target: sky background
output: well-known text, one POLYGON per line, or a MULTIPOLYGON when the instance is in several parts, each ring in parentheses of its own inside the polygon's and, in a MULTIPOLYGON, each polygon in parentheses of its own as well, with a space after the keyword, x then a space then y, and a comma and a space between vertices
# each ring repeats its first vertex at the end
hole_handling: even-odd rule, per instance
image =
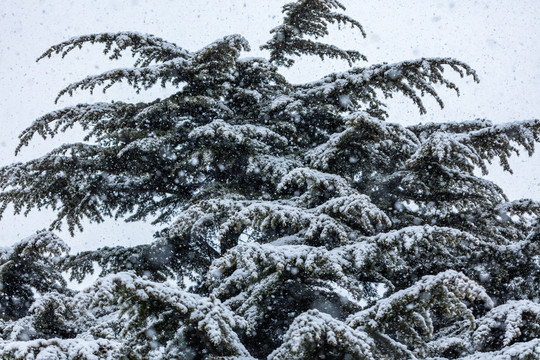
MULTIPOLYGON (((36 58, 50 46, 78 35, 103 32, 134 31, 153 34, 190 50, 196 50, 225 35, 240 33, 251 43, 252 51, 244 56, 267 56, 257 48, 270 38, 269 30, 281 23, 281 6, 288 1, 236 0, 173 0, 122 0, 78 1, 1 0, 0 5, 0 126, 0 166, 38 157, 65 142, 79 141, 83 138, 78 130, 46 142, 38 138, 18 156, 13 156, 19 134, 38 117, 50 111, 83 102, 119 100, 128 101, 146 101, 173 93, 175 88, 157 88, 139 95, 126 86, 116 86, 104 95, 98 91, 92 96, 83 92, 54 104, 55 97, 63 87, 88 75, 132 65, 130 56, 111 63, 102 53, 103 45, 90 46, 73 52, 63 60, 58 57, 35 62, 36 58)), ((461 121, 484 117, 496 123, 540 118, 540 3, 536 0, 456 1, 400 0, 342 0, 349 15, 361 22, 367 34, 365 40, 356 30, 335 28, 328 41, 342 47, 361 51, 370 60, 357 66, 435 56, 454 57, 466 62, 478 71, 481 81, 478 85, 467 79, 458 79, 449 73, 461 89, 461 97, 441 88, 440 94, 446 105, 442 111, 433 100, 427 99, 428 115, 419 116, 417 108, 399 96, 389 102, 389 121, 407 125, 420 122, 441 121, 461 121)), ((160 229, 145 223, 130 223, 111 220, 101 224, 86 224, 84 233, 78 233, 72 239, 66 231, 58 233, 76 251, 120 244, 131 245, 152 241, 152 233, 160 229)), ((514 175, 505 173, 497 166, 491 166, 489 178, 502 186, 511 199, 526 197, 540 200, 540 153, 530 158, 524 155, 512 160, 514 175)), ((31 212, 28 216, 14 215, 9 207, 0 221, 0 246, 7 246, 49 225, 55 217, 51 211, 31 212)), ((293 68, 283 72, 289 80, 296 83, 313 81, 331 72, 347 70, 347 64, 342 61, 299 60, 293 68)))

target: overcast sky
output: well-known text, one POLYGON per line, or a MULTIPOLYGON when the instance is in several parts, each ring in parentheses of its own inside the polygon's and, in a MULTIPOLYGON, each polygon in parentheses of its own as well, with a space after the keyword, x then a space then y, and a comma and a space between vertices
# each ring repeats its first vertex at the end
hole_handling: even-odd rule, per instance
MULTIPOLYGON (((63 60, 57 58, 34 61, 49 46, 78 35, 93 33, 131 30, 156 35, 190 50, 195 50, 227 34, 239 33, 248 39, 254 51, 244 56, 266 56, 257 48, 269 39, 268 31, 280 23, 282 5, 288 1, 236 0, 175 0, 171 1, 115 0, 86 1, 48 0, 2 0, 0 4, 0 142, 0 166, 37 157, 64 142, 80 140, 77 132, 47 142, 37 139, 16 158, 13 154, 18 134, 39 116, 56 109, 82 102, 107 101, 118 99, 134 101, 148 100, 171 93, 174 89, 156 89, 140 96, 127 87, 117 86, 105 95, 81 93, 54 104, 57 92, 65 86, 88 75, 131 64, 130 58, 111 63, 102 54, 100 45, 73 52, 63 60)), ((390 103, 390 121, 406 124, 433 121, 457 121, 485 118, 498 122, 525 120, 540 117, 540 3, 536 0, 453 1, 409 0, 343 0, 348 14, 361 22, 368 35, 364 40, 358 32, 348 29, 333 32, 332 41, 338 46, 362 51, 370 60, 365 65, 381 62, 394 62, 426 56, 451 56, 467 62, 478 71, 482 83, 474 84, 468 79, 456 81, 463 92, 459 98, 449 91, 440 90, 447 107, 441 111, 433 101, 428 101, 429 115, 420 116, 413 106, 399 98, 390 103)), ((103 224, 90 224, 72 239, 66 232, 59 233, 76 251, 110 245, 150 242, 157 228, 144 223, 126 224, 110 220, 103 224)), ((489 176, 503 187, 511 199, 529 197, 540 200, 540 155, 530 158, 523 156, 513 160, 515 175, 504 174, 498 167, 493 167, 489 176)), ((52 212, 33 212, 28 217, 14 216, 9 208, 0 222, 0 246, 8 245, 48 226, 54 217, 52 212)), ((332 71, 341 71, 347 68, 344 62, 311 60, 303 61, 284 73, 292 82, 305 82, 317 79, 332 71)))

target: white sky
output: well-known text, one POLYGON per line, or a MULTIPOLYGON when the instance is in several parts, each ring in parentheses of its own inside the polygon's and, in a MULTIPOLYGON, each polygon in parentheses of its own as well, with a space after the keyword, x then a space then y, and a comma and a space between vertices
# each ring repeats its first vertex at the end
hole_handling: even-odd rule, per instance
MULTIPOLYGON (((99 1, 35 0, 1 0, 0 5, 0 152, 0 166, 37 157, 64 142, 81 140, 76 132, 47 143, 38 138, 17 159, 13 156, 18 134, 39 116, 56 109, 82 102, 106 101, 116 99, 136 101, 148 100, 171 93, 174 89, 158 89, 139 95, 127 87, 114 87, 106 95, 82 93, 54 104, 54 99, 61 88, 88 75, 131 64, 130 59, 110 63, 102 54, 100 45, 73 52, 63 60, 56 58, 35 62, 36 58, 51 45, 81 34, 131 30, 156 35, 193 51, 225 35, 239 33, 248 39, 254 51, 244 56, 265 56, 257 48, 270 38, 268 31, 281 22, 281 5, 288 1, 236 0, 152 0, 103 0, 99 1)), ((362 51, 369 59, 367 65, 384 61, 393 62, 425 56, 455 57, 468 63, 478 71, 482 83, 474 85, 469 79, 457 81, 463 95, 458 98, 449 91, 440 91, 446 106, 442 112, 433 101, 427 101, 429 114, 421 117, 413 106, 399 98, 390 103, 390 121, 406 124, 433 121, 457 121, 484 118, 497 122, 523 120, 540 117, 540 2, 536 0, 451 1, 409 0, 343 0, 348 14, 362 23, 368 35, 366 39, 350 29, 335 31, 332 40, 338 46, 362 51)), ((111 221, 101 224, 89 224, 72 239, 66 232, 59 233, 76 251, 109 245, 124 244, 129 245, 152 241, 151 235, 160 228, 143 223, 127 223, 111 221)), ((501 185, 512 199, 526 197, 540 200, 540 154, 530 158, 523 156, 513 160, 515 175, 503 174, 499 167, 493 167, 489 177, 501 185)), ((14 216, 9 208, 0 221, 0 246, 8 245, 48 226, 55 216, 51 211, 33 212, 28 217, 14 216)), ((300 62, 285 73, 292 82, 314 81, 329 72, 345 70, 347 65, 341 62, 312 60, 300 62)))

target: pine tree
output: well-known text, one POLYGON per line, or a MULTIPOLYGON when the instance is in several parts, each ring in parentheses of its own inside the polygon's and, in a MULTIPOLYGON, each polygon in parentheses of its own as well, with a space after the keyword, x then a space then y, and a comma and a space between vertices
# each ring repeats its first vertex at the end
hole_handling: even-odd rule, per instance
POLYGON ((132 32, 79 36, 49 48, 39 59, 59 54, 63 57, 86 44, 103 43, 111 61, 130 51, 135 60, 134 68, 119 69, 88 77, 61 90, 58 97, 125 81, 139 92, 156 84, 175 86, 177 92, 168 98, 137 104, 118 102, 76 105, 43 115, 21 134, 18 151, 36 135, 51 137, 79 125, 87 133, 83 141, 64 145, 38 159, 0 168, 0 212, 11 204, 18 213, 49 207, 59 214, 50 231, 66 225, 71 232, 82 228, 82 219, 100 222, 107 216, 135 221, 150 217, 166 226, 148 246, 106 248, 67 256, 68 247, 51 232, 42 232, 0 252, 0 355, 6 359, 464 359, 536 359, 540 357, 540 203, 529 199, 509 201, 497 185, 476 175, 475 168, 487 173, 486 164, 496 160, 509 172, 508 158, 523 148, 531 155, 540 137, 539 119, 499 125, 481 119, 457 123, 431 123, 405 126, 389 121, 384 100, 400 92, 425 113, 423 96, 431 96, 442 106, 439 88, 458 89, 442 72, 447 69, 479 81, 470 66, 452 58, 429 58, 363 67, 355 65, 364 55, 320 42, 332 24, 353 26, 363 34, 361 24, 342 13, 343 5, 335 0, 299 0, 283 6, 284 23, 271 31, 273 37, 261 47, 270 53, 269 59, 240 57, 250 46, 241 35, 226 36, 194 53, 156 37, 132 32), (352 68, 306 84, 292 85, 278 72, 281 66, 292 66, 296 57, 306 55, 346 60, 352 68), (86 290, 76 293, 66 288, 62 272, 81 282, 97 265, 101 268, 100 278, 86 290))

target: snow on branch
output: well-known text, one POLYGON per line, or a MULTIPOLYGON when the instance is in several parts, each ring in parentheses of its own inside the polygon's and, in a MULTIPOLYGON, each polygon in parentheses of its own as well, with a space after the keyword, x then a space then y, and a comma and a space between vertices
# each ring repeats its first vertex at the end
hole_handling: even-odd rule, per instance
POLYGON ((330 354, 336 355, 339 354, 341 358, 346 359, 346 358, 362 360, 376 359, 375 352, 376 346, 374 341, 364 332, 360 329, 353 329, 343 322, 317 310, 310 310, 295 318, 284 337, 281 346, 270 354, 268 360, 287 360, 292 358, 296 359, 307 360, 318 358, 320 354, 326 356, 330 354))
POLYGON ((253 124, 231 125, 221 119, 215 119, 211 123, 196 128, 190 132, 188 136, 192 139, 202 143, 210 143, 214 144, 217 142, 232 142, 244 145, 250 145, 264 149, 271 147, 265 143, 272 145, 283 146, 288 143, 286 138, 280 135, 264 126, 252 125, 253 124))
POLYGON ((482 287, 461 273, 453 270, 449 270, 435 275, 425 276, 409 288, 397 292, 380 300, 374 306, 347 317, 347 323, 354 328, 360 327, 372 331, 390 331, 389 335, 393 334, 399 342, 420 348, 435 334, 434 310, 439 309, 441 315, 449 319, 457 319, 462 318, 468 321, 471 328, 477 328, 476 321, 473 311, 469 308, 469 304, 475 301, 479 301, 489 308, 493 307, 493 302, 482 287))
POLYGON ((429 128, 430 135, 426 135, 426 131, 420 130, 423 138, 421 146, 407 163, 411 165, 433 161, 452 168, 457 168, 472 175, 475 166, 479 167, 483 173, 487 174, 486 160, 489 164, 494 157, 498 157, 505 171, 512 172, 507 159, 514 153, 519 154, 519 150, 514 144, 522 146, 527 150, 529 156, 533 154, 536 142, 540 142, 540 120, 531 120, 498 125, 493 125, 483 121, 470 124, 465 124, 461 127, 454 126, 448 133, 442 126, 439 131, 433 132, 429 128), (456 133, 457 129, 462 132, 456 133))
POLYGON ((117 360, 121 354, 122 343, 113 340, 103 339, 67 339, 54 338, 50 339, 38 339, 30 341, 11 341, 4 343, 0 340, 0 358, 7 360, 32 359, 51 359, 74 360, 84 359, 117 360))
MULTIPOLYGON (((351 67, 355 61, 368 59, 365 56, 356 51, 348 50, 344 50, 334 45, 331 45, 304 39, 288 39, 286 45, 288 54, 299 56, 304 54, 318 56, 322 59, 326 58, 345 59, 351 67), (294 48, 294 52, 290 50, 294 48)), ((283 65, 289 67, 293 65, 294 61, 293 59, 280 60, 276 54, 275 58, 271 57, 271 61, 275 62, 279 65, 283 65)), ((281 38, 282 34, 289 32, 294 33, 294 31, 284 26, 274 29, 279 34, 277 38, 281 38)), ((283 46, 282 44, 277 44, 270 42, 268 47, 261 47, 264 49, 272 47, 283 46)))
POLYGON ((318 213, 290 204, 282 204, 275 202, 264 201, 254 203, 244 208, 230 217, 225 223, 221 225, 218 238, 226 237, 229 233, 250 227, 259 231, 265 232, 267 231, 285 234, 296 234, 310 241, 325 243, 329 245, 337 241, 342 244, 348 240, 351 229, 344 224, 325 214, 318 213))
POLYGON ((230 68, 239 55, 241 50, 249 51, 249 44, 241 35, 230 35, 216 41, 196 52, 185 56, 177 57, 153 65, 147 64, 140 67, 115 69, 98 75, 89 76, 82 80, 71 84, 60 91, 56 99, 55 103, 65 94, 71 95, 77 90, 88 90, 92 93, 97 86, 103 86, 103 92, 118 82, 125 81, 139 93, 142 89, 147 89, 159 82, 164 87, 169 82, 176 86, 182 83, 195 83, 207 80, 215 82, 219 79, 223 82, 233 80, 234 70, 230 68))
POLYGON ((324 1, 316 0, 300 0, 298 1, 285 4, 282 12, 286 15, 283 23, 290 24, 294 24, 298 30, 316 37, 323 37, 328 34, 328 31, 326 22, 332 23, 336 22, 341 25, 349 25, 358 28, 365 37, 365 33, 359 22, 344 14, 336 13, 331 10, 333 9, 346 10, 345 6, 337 0, 328 0, 324 1))
POLYGON ((512 215, 521 215, 526 214, 535 215, 536 217, 540 217, 540 202, 535 200, 529 199, 520 199, 501 204, 494 209, 497 213, 501 214, 505 214, 509 213, 512 215))
POLYGON ((357 237, 350 240, 350 244, 331 250, 337 253, 336 257, 346 259, 349 263, 347 267, 361 272, 364 281, 373 281, 385 284, 387 293, 409 286, 412 280, 426 273, 435 273, 443 269, 451 268, 460 269, 464 263, 474 263, 475 259, 470 253, 475 249, 492 249, 489 244, 481 241, 471 234, 451 228, 425 225, 426 226, 408 226, 401 229, 370 236, 357 237), (435 259, 428 264, 418 260, 425 257, 435 259))
MULTIPOLYGON (((163 312, 172 311, 179 314, 185 323, 190 326, 197 335, 204 339, 215 349, 220 349, 223 355, 249 356, 248 352, 233 329, 246 327, 245 320, 233 313, 218 300, 214 298, 205 298, 198 295, 186 292, 173 285, 148 281, 129 273, 118 273, 98 280, 93 286, 85 291, 89 296, 89 306, 96 308, 102 308, 106 306, 116 305, 131 318, 120 331, 126 334, 137 332, 137 327, 144 326, 152 326, 152 319, 145 316, 147 307, 159 303, 163 312)), ((176 325, 181 328, 182 323, 176 325)))
POLYGON ((458 169, 472 175, 476 165, 486 172, 487 170, 483 160, 474 147, 466 144, 463 144, 455 134, 450 134, 438 132, 433 134, 425 141, 421 145, 416 152, 407 162, 407 166, 411 167, 420 166, 431 162, 435 162, 451 168, 458 169))
POLYGON ((302 100, 309 104, 321 102, 325 103, 329 102, 339 107, 343 105, 342 97, 347 95, 351 106, 358 110, 364 103, 370 107, 363 109, 379 117, 386 114, 383 109, 384 104, 379 98, 377 90, 380 90, 385 98, 392 97, 395 92, 399 92, 413 101, 419 109, 421 114, 425 114, 427 111, 421 98, 425 95, 431 95, 442 108, 444 104, 433 85, 440 85, 453 90, 459 95, 459 90, 455 84, 443 76, 445 66, 449 67, 462 77, 467 76, 472 76, 475 82, 479 81, 477 74, 468 64, 452 58, 423 58, 391 64, 379 64, 364 68, 357 67, 341 73, 333 73, 315 82, 300 85, 296 87, 293 98, 302 100))
POLYGON ((250 45, 241 35, 226 36, 193 53, 153 36, 130 32, 83 35, 53 46, 38 58, 65 55, 88 44, 103 44, 105 54, 112 60, 131 54, 136 64, 88 77, 65 87, 55 99, 82 90, 106 89, 122 81, 139 91, 158 84, 176 86, 174 95, 147 103, 129 104, 120 102, 85 104, 59 109, 39 118, 21 134, 17 153, 37 135, 49 138, 78 126, 85 132, 82 142, 63 145, 40 158, 0 168, 0 215, 12 204, 16 214, 51 207, 58 216, 50 227, 57 230, 65 220, 69 230, 82 229, 83 219, 100 223, 106 217, 126 217, 129 222, 156 215, 155 223, 177 220, 157 235, 155 243, 129 247, 109 247, 69 256, 67 244, 45 231, 0 251, 0 359, 140 359, 167 360, 172 358, 269 359, 392 359, 464 358, 538 356, 540 343, 539 270, 538 264, 540 203, 526 199, 509 202, 499 186, 474 174, 496 158, 509 171, 508 158, 523 148, 531 155, 540 139, 540 119, 494 126, 487 120, 406 126, 386 122, 385 100, 399 93, 412 101, 424 115, 428 96, 442 107, 441 87, 460 92, 444 71, 479 82, 471 66, 452 58, 430 58, 352 68, 309 83, 293 85, 278 73, 279 66, 291 66, 298 55, 345 59, 350 65, 366 58, 357 51, 346 50, 318 41, 329 34, 329 25, 350 26, 365 34, 359 22, 341 13, 345 6, 337 0, 294 0, 283 7, 284 21, 271 31, 272 39, 261 47, 270 52, 270 59, 239 57, 250 45), (78 294, 68 288, 62 270, 80 281, 97 266, 102 270, 96 283, 78 294), (189 279, 196 294, 182 290, 189 279))
POLYGON ((226 219, 236 212, 241 211, 244 207, 248 206, 253 202, 243 199, 239 196, 236 199, 232 194, 228 194, 230 198, 220 199, 215 199, 201 200, 194 204, 187 207, 179 213, 174 223, 167 231, 168 237, 194 236, 199 232, 204 232, 203 228, 211 224, 215 226, 219 223, 218 219, 226 219))
POLYGON ((373 117, 364 112, 355 112, 348 116, 345 130, 334 134, 324 143, 307 151, 306 158, 310 161, 310 165, 316 168, 325 170, 338 161, 341 167, 346 166, 355 167, 372 164, 390 164, 394 167, 398 166, 400 160, 405 161, 410 155, 414 153, 420 144, 415 134, 398 124, 389 123, 373 117), (395 149, 401 149, 396 156, 395 149))
POLYGON ((136 354, 146 358, 165 360, 178 353, 179 343, 188 352, 201 350, 210 355, 249 356, 236 331, 246 327, 246 322, 215 298, 208 298, 187 292, 172 284, 153 282, 139 277, 131 273, 121 272, 97 280, 92 286, 73 296, 65 296, 55 292, 47 293, 33 304, 30 315, 11 323, 0 331, 0 356, 7 359, 35 358, 30 356, 40 354, 36 359, 108 359, 131 358, 136 354), (193 349, 186 345, 185 339, 194 336, 201 340, 193 349))
MULTIPOLYGON (((242 310, 244 314, 261 314, 258 304, 275 290, 276 284, 280 284, 288 278, 298 278, 308 284, 313 278, 319 290, 335 294, 337 287, 344 289, 339 294, 347 293, 348 300, 360 307, 360 300, 372 301, 369 289, 379 283, 384 283, 390 291, 407 286, 417 276, 450 267, 461 268, 470 261, 474 263, 469 254, 475 249, 493 249, 490 245, 465 232, 450 228, 427 226, 414 226, 370 237, 359 237, 348 245, 329 250, 322 248, 294 245, 283 245, 289 237, 278 240, 269 244, 242 244, 232 249, 214 263, 209 272, 209 281, 216 296, 228 298, 227 303, 242 310), (438 260, 429 265, 417 261, 421 257, 426 256, 432 258, 437 254, 438 260)), ((432 283, 442 284, 451 283, 455 291, 463 291, 461 281, 465 276, 456 274, 457 280, 449 280, 453 273, 450 272, 432 283)), ((468 280, 469 288, 481 289, 472 282, 468 280)), ((249 318, 250 323, 256 320, 249 318)), ((472 274, 477 275, 473 269, 472 274)))
POLYGON ((426 194, 430 197, 420 197, 415 201, 431 201, 438 206, 436 209, 439 213, 434 213, 435 208, 421 206, 418 213, 424 213, 431 216, 436 215, 444 217, 449 214, 458 211, 470 210, 471 204, 474 209, 474 203, 483 202, 492 206, 497 206, 503 201, 507 201, 507 198, 502 189, 492 181, 462 172, 458 170, 448 168, 435 162, 429 163, 410 163, 410 170, 397 172, 391 176, 392 182, 400 178, 399 182, 402 187, 402 194, 408 196, 416 196, 419 194, 426 194), (445 189, 439 186, 441 183, 446 185, 445 189))
POLYGON ((123 271, 132 271, 141 276, 145 275, 152 281, 164 281, 168 279, 174 279, 179 283, 183 283, 184 276, 188 276, 193 267, 190 261, 195 258, 195 249, 188 255, 181 251, 181 246, 165 239, 160 239, 152 243, 129 247, 118 246, 101 248, 93 251, 86 251, 63 258, 60 263, 61 269, 70 274, 70 279, 82 282, 88 274, 94 274, 94 266, 96 262, 100 270, 99 277, 123 271))
POLYGON ((453 133, 465 133, 486 128, 494 125, 491 121, 484 119, 477 119, 473 120, 456 122, 433 122, 423 123, 407 126, 406 128, 414 133, 421 141, 425 141, 429 136, 436 132, 453 133))
POLYGON ((450 267, 454 260, 459 262, 459 254, 469 252, 476 248, 488 247, 484 243, 469 233, 452 228, 426 225, 422 226, 408 226, 401 229, 379 234, 365 239, 376 246, 377 254, 372 254, 372 258, 365 258, 361 253, 356 266, 365 266, 362 262, 366 260, 370 263, 377 261, 379 270, 398 279, 407 273, 410 277, 421 269, 426 269, 427 264, 416 263, 416 259, 422 256, 432 256, 436 253, 440 260, 432 262, 433 268, 444 267, 443 263, 450 267))
POLYGON ((512 172, 508 162, 508 159, 512 153, 519 155, 519 150, 514 144, 521 146, 526 150, 529 156, 533 155, 535 148, 535 142, 540 142, 540 120, 534 119, 532 120, 515 122, 491 126, 471 132, 463 137, 466 137, 462 140, 471 144, 476 147, 482 158, 486 159, 489 161, 495 157, 499 158, 501 166, 507 171, 512 172))
POLYGON ((281 290, 289 284, 293 284, 297 290, 297 294, 285 294, 285 296, 298 296, 303 293, 307 296, 314 291, 325 295, 329 299, 343 299, 342 302, 357 309, 361 307, 361 300, 373 291, 369 284, 363 284, 351 275, 353 271, 350 262, 343 258, 338 250, 328 250, 323 247, 313 247, 301 245, 285 245, 261 244, 252 243, 236 246, 220 258, 215 260, 208 273, 207 282, 210 286, 213 295, 223 299, 225 304, 246 318, 250 327, 256 327, 258 323, 265 315, 264 303, 274 299, 275 304, 279 306, 281 290))
POLYGON ((352 195, 333 198, 315 208, 315 213, 327 214, 335 218, 340 218, 352 228, 358 229, 363 233, 368 235, 380 232, 384 229, 392 226, 391 220, 383 211, 373 204, 368 196, 361 194, 354 194, 352 195))
POLYGON ((239 57, 241 51, 250 51, 251 49, 248 41, 241 35, 237 34, 227 35, 222 38, 215 41, 194 53, 194 58, 201 57, 207 59, 217 55, 226 56, 230 59, 239 57))
POLYGON ((479 347, 483 349, 494 346, 493 341, 497 344, 499 348, 505 347, 518 342, 524 342, 540 338, 540 304, 527 300, 512 300, 494 308, 478 321, 478 326, 473 335, 474 343, 479 347), (499 334, 504 330, 504 335, 499 338, 499 334))
POLYGON ((297 160, 279 156, 274 156, 266 154, 262 154, 250 157, 248 161, 249 161, 246 171, 249 174, 263 174, 269 178, 274 183, 279 183, 283 177, 295 168, 303 166, 301 162, 297 160))
POLYGON ((78 124, 87 132, 83 140, 87 141, 93 139, 107 143, 111 136, 115 136, 120 139, 128 139, 133 136, 126 136, 130 133, 144 133, 148 138, 152 138, 156 132, 169 130, 173 131, 192 126, 193 114, 192 110, 195 109, 208 115, 213 115, 219 117, 229 116, 233 113, 223 102, 204 95, 196 96, 181 96, 177 94, 163 100, 158 100, 148 103, 142 103, 132 104, 120 102, 85 104, 81 104, 54 111, 38 118, 26 129, 19 135, 20 141, 16 149, 17 154, 23 147, 27 146, 36 133, 44 138, 53 137, 72 128, 78 124))
POLYGON ((322 172, 308 168, 296 168, 283 177, 277 187, 278 191, 282 193, 294 194, 293 199, 299 204, 309 207, 314 207, 313 212, 319 215, 326 214, 337 219, 343 220, 353 229, 358 230, 365 234, 372 234, 380 231, 384 228, 391 226, 391 222, 387 215, 371 202, 370 198, 366 195, 361 194, 351 186, 350 181, 340 176, 322 172))
POLYGON ((460 360, 497 360, 520 359, 536 359, 540 358, 540 339, 537 338, 527 342, 519 342, 505 348, 501 350, 485 352, 478 352, 474 354, 466 356, 460 358, 460 360))
MULTIPOLYGON (((34 299, 50 291, 65 291, 66 282, 58 268, 58 264, 63 257, 67 255, 70 249, 59 237, 49 231, 40 231, 6 249, 0 249, 0 319, 19 318, 26 315, 34 299)), ((0 327, 0 339, 3 331, 0 327)))
MULTIPOLYGON (((11 248, 10 255, 16 254, 16 256, 29 259, 34 257, 37 255, 41 257, 53 259, 69 253, 70 247, 65 242, 52 232, 46 231, 40 231, 35 234, 24 239, 14 244, 11 248)), ((2 261, 4 257, 0 257, 0 261, 2 261)))
POLYGON ((296 168, 283 177, 277 186, 277 190, 286 193, 290 193, 297 192, 294 190, 305 188, 305 198, 303 202, 309 201, 310 193, 319 192, 329 192, 334 193, 339 196, 346 196, 355 194, 357 192, 350 186, 349 181, 338 175, 321 172, 310 168, 302 167, 304 168, 296 168))
POLYGON ((133 57, 138 57, 134 66, 147 66, 152 62, 162 62, 171 60, 175 58, 182 58, 186 59, 190 57, 190 53, 174 44, 166 41, 158 37, 148 34, 143 34, 135 32, 120 32, 118 33, 102 33, 78 36, 51 47, 42 54, 37 60, 38 61, 46 57, 50 58, 54 54, 61 54, 62 58, 74 49, 79 48, 88 43, 92 44, 99 43, 105 44, 104 54, 109 54, 111 60, 120 58, 123 51, 131 47, 131 53, 133 57))

